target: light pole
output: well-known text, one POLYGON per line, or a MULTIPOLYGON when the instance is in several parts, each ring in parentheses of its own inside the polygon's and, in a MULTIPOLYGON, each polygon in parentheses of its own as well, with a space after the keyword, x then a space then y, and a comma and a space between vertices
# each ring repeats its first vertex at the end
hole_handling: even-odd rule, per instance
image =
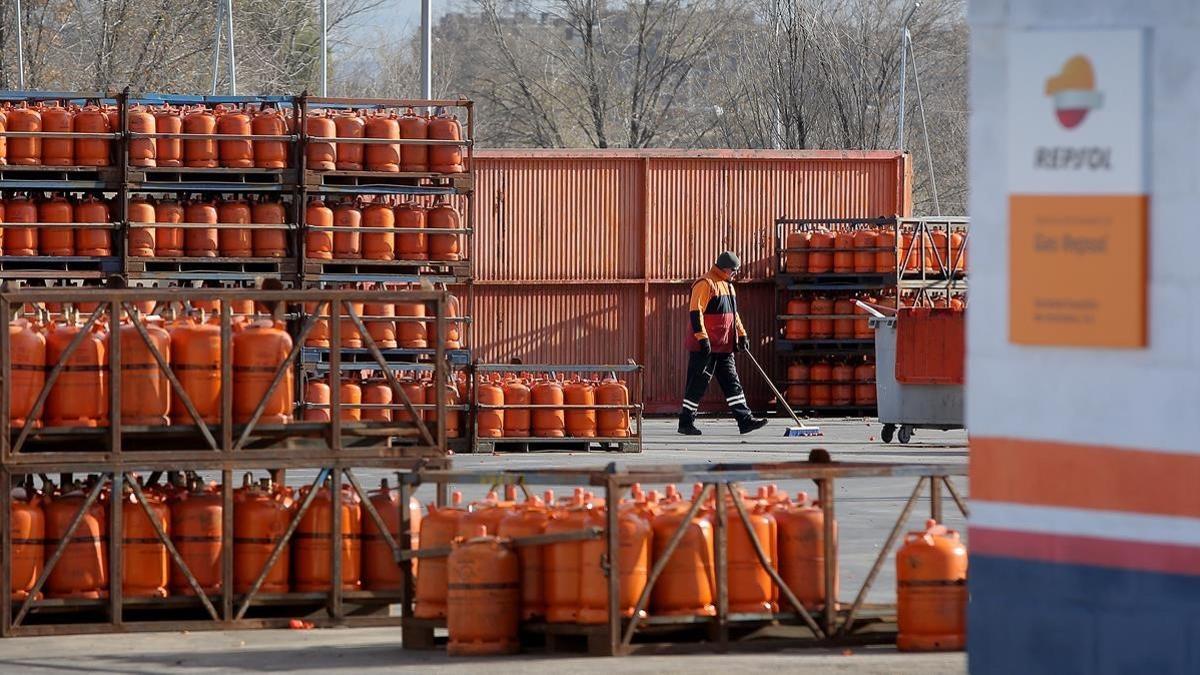
POLYGON ((427 99, 432 99, 432 12, 431 8, 432 0, 422 0, 421 9, 421 41, 422 63, 421 69, 422 87, 422 98, 427 99))

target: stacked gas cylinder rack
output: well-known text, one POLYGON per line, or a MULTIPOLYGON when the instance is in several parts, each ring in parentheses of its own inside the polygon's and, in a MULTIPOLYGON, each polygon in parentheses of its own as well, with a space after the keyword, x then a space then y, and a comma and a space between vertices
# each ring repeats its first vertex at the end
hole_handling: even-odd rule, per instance
MULTIPOLYGON (((3 523, 3 585, 10 591, 0 594, 0 632, 8 636, 112 630, 156 630, 281 626, 298 616, 318 613, 325 623, 355 623, 349 615, 382 614, 402 596, 393 583, 399 514, 394 490, 367 493, 350 467, 408 470, 418 465, 444 466, 450 429, 463 428, 462 413, 437 402, 451 399, 451 357, 438 341, 427 361, 433 393, 427 404, 414 404, 400 384, 400 370, 380 358, 375 364, 393 395, 371 406, 336 389, 316 419, 296 395, 301 346, 326 314, 334 341, 347 323, 361 329, 360 306, 420 304, 430 323, 447 331, 450 300, 446 291, 375 289, 218 289, 171 286, 157 279, 153 288, 7 289, 0 292, 0 311, 15 317, 0 338, 0 519, 3 523)), ((328 369, 345 378, 335 349, 328 369)))
POLYGON ((608 466, 595 470, 565 468, 494 471, 419 470, 399 477, 403 520, 421 515, 409 504, 413 489, 421 485, 492 486, 487 494, 466 504, 458 492, 429 506, 419 523, 419 541, 401 539, 403 575, 415 575, 414 601, 402 606, 405 649, 436 648, 445 629, 450 655, 495 655, 544 646, 547 651, 615 655, 662 649, 664 640, 674 649, 722 649, 739 640, 763 645, 762 628, 773 627, 772 648, 895 643, 907 650, 961 649, 965 638, 966 552, 956 533, 942 526, 942 493, 949 490, 960 510, 965 507, 949 476, 963 476, 964 468, 947 465, 862 464, 811 460, 782 463, 608 466), (917 480, 908 503, 877 551, 875 564, 851 602, 841 596, 837 524, 834 518, 835 482, 865 476, 917 480), (880 566, 895 556, 898 605, 865 604, 880 566), (898 543, 916 503, 929 490, 931 520, 898 543), (793 499, 774 482, 803 479, 817 483, 818 499, 799 492, 793 499), (579 486, 562 498, 537 486, 579 486), (692 483, 690 498, 676 487, 692 483))
POLYGON ((918 305, 961 308, 964 304, 967 221, 961 217, 935 219, 882 217, 869 219, 777 220, 777 316, 780 331, 776 338, 777 379, 790 407, 815 414, 872 415, 876 410, 874 332, 869 323, 870 313, 857 303, 864 303, 883 313, 893 313, 897 307, 918 305))
POLYGON ((478 453, 561 449, 586 452, 594 447, 622 452, 641 452, 643 400, 642 367, 632 362, 625 364, 601 365, 534 365, 476 364, 473 370, 477 378, 472 406, 475 412, 471 451, 478 453))
MULTIPOLYGON (((327 322, 304 343, 304 400, 314 405, 323 404, 334 383, 326 377, 332 352, 340 347, 343 370, 352 374, 338 384, 353 399, 360 389, 364 402, 375 403, 389 391, 374 364, 375 350, 402 370, 402 385, 416 401, 433 403, 430 357, 439 340, 458 366, 444 403, 464 413, 471 398, 467 366, 471 363, 470 316, 474 298, 471 247, 474 187, 473 159, 473 105, 463 100, 436 101, 300 97, 299 116, 304 119, 304 150, 299 160, 298 203, 302 203, 301 278, 305 287, 435 288, 453 290, 447 327, 440 335, 420 304, 368 305, 357 308, 365 321, 365 335, 348 324, 337 341, 332 341, 327 322)), ((465 423, 449 428, 452 450, 467 450, 470 434, 465 423)))

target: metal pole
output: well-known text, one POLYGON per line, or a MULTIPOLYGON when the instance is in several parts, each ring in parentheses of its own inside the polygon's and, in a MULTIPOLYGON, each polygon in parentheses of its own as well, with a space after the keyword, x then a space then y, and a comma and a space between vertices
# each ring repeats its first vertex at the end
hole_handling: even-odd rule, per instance
POLYGON ((327 0, 320 0, 320 42, 321 56, 320 60, 321 76, 320 80, 322 97, 328 96, 328 82, 327 80, 328 70, 327 21, 327 0))
POLYGON ((22 6, 21 0, 15 0, 17 56, 18 80, 19 89, 25 90, 24 60, 23 55, 22 6))
POLYGON ((422 97, 426 99, 432 99, 432 12, 431 8, 432 0, 421 0, 421 20, 422 84, 422 97))
POLYGON ((897 149, 903 152, 904 148, 906 90, 906 75, 907 47, 909 38, 908 25, 916 10, 921 6, 917 1, 909 12, 902 23, 901 30, 899 79, 900 77, 897 141, 897 149))
POLYGON ((228 38, 229 73, 230 77, 230 95, 237 95, 236 63, 235 56, 234 36, 233 7, 232 0, 226 0, 225 5, 225 9, 228 38))
POLYGON ((919 74, 914 49, 910 37, 908 45, 910 55, 914 63, 914 81, 918 98, 918 107, 921 119, 922 131, 924 137, 931 191, 935 209, 935 215, 941 216, 940 203, 937 190, 936 175, 934 169, 923 101, 920 87, 919 74))
POLYGON ((211 94, 215 96, 218 90, 219 70, 219 63, 221 47, 222 23, 224 8, 224 3, 218 3, 216 7, 216 13, 214 25, 213 61, 212 72, 212 83, 211 94))

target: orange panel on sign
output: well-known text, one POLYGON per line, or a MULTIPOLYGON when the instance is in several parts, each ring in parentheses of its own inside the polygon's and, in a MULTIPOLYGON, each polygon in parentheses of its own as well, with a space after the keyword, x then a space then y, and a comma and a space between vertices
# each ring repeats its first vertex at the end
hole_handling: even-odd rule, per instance
POLYGON ((1016 343, 1035 345, 1132 348, 1146 346, 1147 260, 1146 248, 1148 199, 1142 195, 1114 196, 1050 196, 1010 195, 1010 339, 1016 343))

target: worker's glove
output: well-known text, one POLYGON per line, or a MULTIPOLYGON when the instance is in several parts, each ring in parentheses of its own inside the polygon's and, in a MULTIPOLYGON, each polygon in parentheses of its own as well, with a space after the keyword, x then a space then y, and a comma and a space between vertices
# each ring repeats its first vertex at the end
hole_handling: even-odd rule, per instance
POLYGON ((699 347, 700 352, 707 355, 711 353, 711 344, 709 338, 703 338, 698 341, 699 347))
POLYGON ((739 335, 737 338, 735 345, 735 350, 738 352, 743 352, 748 350, 749 346, 748 337, 744 335, 739 335))

